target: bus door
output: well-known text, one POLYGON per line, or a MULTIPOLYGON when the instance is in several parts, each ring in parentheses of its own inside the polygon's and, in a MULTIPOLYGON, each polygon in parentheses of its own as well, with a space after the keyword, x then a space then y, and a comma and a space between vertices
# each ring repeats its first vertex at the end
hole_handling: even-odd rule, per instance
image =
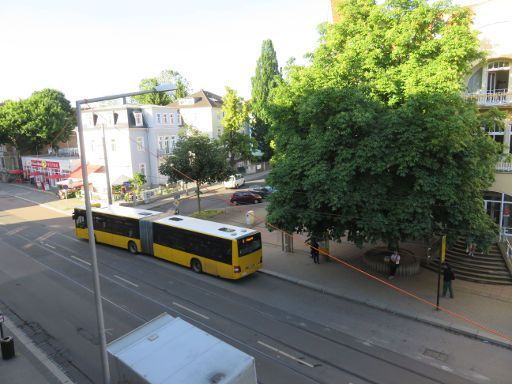
POLYGON ((112 243, 111 224, 111 220, 109 220, 108 216, 94 213, 93 212, 94 231, 96 239, 96 242, 110 244, 112 243))

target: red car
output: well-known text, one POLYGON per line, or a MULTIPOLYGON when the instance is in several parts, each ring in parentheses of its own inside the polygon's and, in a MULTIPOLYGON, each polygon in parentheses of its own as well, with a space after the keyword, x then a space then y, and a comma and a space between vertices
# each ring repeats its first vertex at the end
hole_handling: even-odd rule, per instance
POLYGON ((230 201, 231 203, 236 205, 241 204, 254 204, 261 203, 263 198, 259 195, 251 192, 245 191, 241 191, 243 192, 235 192, 231 197, 230 201))

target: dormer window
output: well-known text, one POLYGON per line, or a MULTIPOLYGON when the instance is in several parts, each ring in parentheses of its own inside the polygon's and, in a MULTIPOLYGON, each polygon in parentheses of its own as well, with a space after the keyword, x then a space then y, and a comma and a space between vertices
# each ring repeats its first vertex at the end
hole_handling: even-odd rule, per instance
POLYGON ((134 112, 135 124, 138 128, 139 127, 143 126, 143 122, 142 113, 138 112, 134 112))

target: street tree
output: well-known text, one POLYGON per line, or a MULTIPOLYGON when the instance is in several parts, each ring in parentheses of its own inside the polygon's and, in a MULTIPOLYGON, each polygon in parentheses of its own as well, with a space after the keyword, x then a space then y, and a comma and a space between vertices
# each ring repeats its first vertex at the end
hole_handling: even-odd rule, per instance
POLYGON ((250 160, 252 157, 252 150, 255 143, 248 134, 244 133, 244 125, 248 123, 248 105, 237 95, 236 91, 226 86, 226 94, 223 98, 223 103, 222 110, 224 114, 223 121, 223 132, 219 139, 226 151, 229 159, 230 167, 234 170, 236 163, 242 160, 250 160))
POLYGON ((137 173, 134 173, 133 178, 129 180, 130 183, 135 186, 136 190, 139 190, 142 185, 146 184, 147 180, 145 175, 139 172, 135 172, 137 173))
POLYGON ((345 237, 357 244, 382 241, 393 247, 412 239, 428 239, 435 233, 447 233, 453 239, 460 235, 471 236, 483 245, 495 236, 496 226, 483 209, 482 192, 492 184, 499 146, 482 131, 475 104, 462 98, 463 79, 473 61, 481 57, 475 35, 470 30, 471 19, 469 11, 442 3, 429 4, 426 0, 390 0, 379 6, 369 0, 348 0, 341 4, 342 18, 339 24, 324 27, 321 46, 314 52, 309 66, 289 65, 285 81, 275 90, 270 111, 276 147, 269 181, 277 190, 271 197, 268 222, 288 231, 306 232, 318 238, 328 235, 331 239, 340 240, 345 237))
POLYGON ((139 90, 150 90, 161 84, 168 83, 176 85, 176 90, 169 94, 164 92, 153 93, 136 96, 133 97, 135 101, 141 104, 167 105, 180 98, 187 96, 190 90, 189 81, 178 72, 171 69, 167 69, 162 71, 158 77, 146 78, 141 80, 139 84, 139 90))
POLYGON ((271 140, 269 134, 268 103, 270 92, 277 86, 281 79, 276 52, 273 46, 272 40, 268 39, 263 41, 260 56, 257 61, 255 73, 251 80, 252 85, 251 102, 252 116, 253 114, 252 128, 253 136, 257 142, 258 148, 263 154, 262 160, 269 160, 271 156, 272 152, 270 144, 271 140))
POLYGON ((59 143, 68 140, 76 123, 74 112, 69 102, 60 91, 49 89, 43 89, 32 94, 29 98, 16 101, 7 101, 0 109, 0 143, 8 143, 17 148, 20 153, 33 153, 47 145, 57 148, 59 143))
POLYGON ((180 137, 172 154, 165 159, 165 161, 159 168, 160 174, 168 176, 170 182, 176 182, 180 180, 188 182, 195 182, 198 208, 198 212, 201 212, 200 189, 203 184, 222 181, 229 175, 229 169, 226 160, 226 153, 222 147, 217 141, 212 141, 208 136, 203 135, 194 130, 190 135, 180 137))

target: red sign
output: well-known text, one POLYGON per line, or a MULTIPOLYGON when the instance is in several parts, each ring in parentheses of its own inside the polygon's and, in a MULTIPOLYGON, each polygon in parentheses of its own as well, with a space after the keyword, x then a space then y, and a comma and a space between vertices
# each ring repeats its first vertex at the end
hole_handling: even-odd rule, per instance
POLYGON ((60 164, 59 162, 36 159, 32 159, 31 162, 32 167, 48 168, 55 169, 60 169, 60 164))

